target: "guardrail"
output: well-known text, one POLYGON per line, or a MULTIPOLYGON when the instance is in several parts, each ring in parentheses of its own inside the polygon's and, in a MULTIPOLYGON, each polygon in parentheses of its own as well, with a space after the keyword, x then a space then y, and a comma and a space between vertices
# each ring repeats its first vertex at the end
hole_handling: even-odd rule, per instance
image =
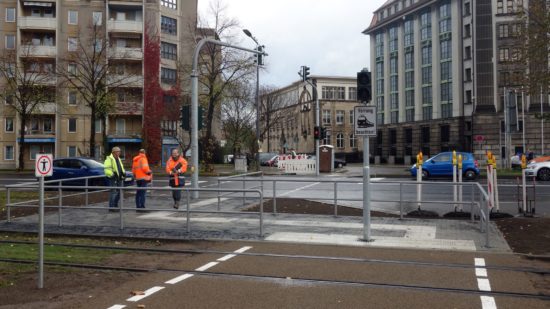
MULTIPOLYGON (((489 230, 490 212, 488 200, 488 195, 480 184, 476 182, 461 183, 447 182, 421 182, 421 186, 433 185, 434 186, 470 186, 470 201, 455 202, 447 200, 443 201, 421 200, 421 204, 442 204, 463 205, 470 205, 470 220, 475 223, 476 213, 479 220, 479 228, 480 232, 485 233, 485 246, 489 248, 489 230), (475 192, 479 192, 477 201, 475 198, 475 192)), ((261 185, 254 188, 261 188, 262 192, 264 188, 264 182, 272 182, 272 192, 273 214, 277 215, 277 183, 333 183, 333 196, 328 198, 318 196, 304 197, 298 199, 323 200, 333 200, 334 216, 338 217, 338 201, 363 201, 363 198, 343 198, 338 196, 338 187, 340 184, 353 183, 363 183, 356 180, 334 179, 302 178, 298 179, 290 178, 284 178, 286 179, 263 177, 263 174, 260 180, 261 185)), ((403 199, 403 188, 408 185, 415 186, 420 185, 415 181, 377 181, 372 184, 391 184, 399 186, 399 200, 387 199, 371 199, 371 202, 378 202, 399 203, 400 207, 400 219, 403 219, 403 215, 404 211, 403 207, 404 203, 417 203, 418 199, 410 200, 403 199)), ((247 174, 241 174, 228 177, 218 178, 218 190, 222 190, 221 184, 229 182, 243 182, 243 187, 245 187, 247 182, 259 180, 256 178, 246 178, 247 174)), ((220 204, 220 196, 218 196, 218 208, 220 204)), ((245 201, 243 196, 243 205, 244 207, 245 201)), ((292 199, 294 197, 284 197, 292 199)))
MULTIPOLYGON (((44 206, 44 208, 57 209, 58 213, 58 226, 63 226, 62 217, 62 209, 111 210, 114 208, 91 206, 63 206, 62 201, 63 197, 74 196, 85 194, 88 196, 89 191, 97 192, 108 191, 115 189, 120 191, 120 207, 113 210, 119 211, 119 226, 122 231, 124 228, 124 212, 129 211, 135 211, 136 207, 124 208, 124 192, 129 191, 134 192, 138 190, 155 191, 171 191, 180 190, 186 194, 186 209, 160 208, 148 208, 147 212, 169 211, 173 212, 186 213, 186 229, 189 234, 191 231, 191 222, 190 217, 192 213, 244 215, 257 214, 259 217, 259 235, 263 238, 263 194, 261 190, 253 189, 228 189, 206 188, 190 188, 152 187, 120 187, 90 186, 75 186, 49 185, 45 188, 57 190, 58 195, 47 199, 58 199, 58 205, 44 206), (240 193, 252 195, 257 195, 259 206, 259 211, 255 212, 225 211, 220 211, 219 207, 217 211, 197 210, 191 209, 190 192, 222 192, 235 194, 240 193), (85 190, 85 192, 68 195, 63 195, 63 190, 85 190)), ((7 211, 7 223, 11 222, 11 216, 10 211, 11 207, 34 208, 40 207, 35 203, 39 200, 33 200, 14 203, 11 202, 11 191, 16 190, 33 189, 35 190, 39 188, 37 182, 28 183, 5 186, 7 191, 7 201, 6 205, 7 211)), ((70 181, 86 179, 85 176, 80 178, 74 178, 63 180, 70 181)))
MULTIPOLYGON (((217 180, 218 190, 221 190, 221 185, 223 181, 230 181, 237 178, 242 178, 243 187, 242 188, 243 190, 252 189, 250 190, 259 189, 263 192, 263 171, 259 171, 257 172, 253 172, 235 175, 223 177, 219 177, 217 180), (253 176, 255 175, 259 175, 261 180, 260 185, 251 187, 246 189, 246 176, 253 176)), ((217 197, 218 200, 217 205, 217 209, 219 212, 220 208, 221 197, 231 195, 231 193, 220 194, 219 191, 217 197)), ((246 191, 243 191, 242 202, 243 200, 243 207, 245 206, 246 200, 246 191)))

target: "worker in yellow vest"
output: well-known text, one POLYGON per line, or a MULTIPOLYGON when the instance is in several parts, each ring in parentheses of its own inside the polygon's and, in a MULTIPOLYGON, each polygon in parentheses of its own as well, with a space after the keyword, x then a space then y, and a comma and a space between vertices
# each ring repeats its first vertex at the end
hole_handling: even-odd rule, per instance
POLYGON ((112 152, 106 159, 104 163, 104 167, 105 175, 108 181, 109 186, 111 187, 109 201, 109 205, 110 211, 115 211, 119 207, 118 205, 120 197, 120 191, 117 187, 122 187, 125 176, 125 171, 122 162, 120 158, 121 149, 116 146, 112 148, 112 152))

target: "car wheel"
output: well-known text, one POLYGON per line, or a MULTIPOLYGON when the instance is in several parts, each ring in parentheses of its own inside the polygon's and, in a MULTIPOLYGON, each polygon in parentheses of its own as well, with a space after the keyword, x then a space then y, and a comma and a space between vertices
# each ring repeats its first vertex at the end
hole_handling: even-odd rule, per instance
POLYGON ((477 173, 476 175, 475 171, 471 170, 467 170, 464 174, 464 177, 468 180, 475 180, 477 177, 477 173))
POLYGON ((546 181, 550 181, 550 169, 548 168, 542 168, 538 171, 537 176, 537 177, 539 180, 546 181))
POLYGON ((340 168, 344 167, 343 166, 343 164, 341 163, 337 163, 337 167, 340 168))
POLYGON ((429 177, 429 172, 425 170, 422 170, 422 178, 424 179, 428 179, 429 177))

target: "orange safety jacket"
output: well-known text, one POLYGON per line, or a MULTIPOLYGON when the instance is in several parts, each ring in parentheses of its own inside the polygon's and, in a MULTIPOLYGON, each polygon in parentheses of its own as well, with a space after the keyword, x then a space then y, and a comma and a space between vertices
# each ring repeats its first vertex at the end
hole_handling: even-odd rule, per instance
POLYGON ((152 177, 151 174, 152 172, 149 166, 147 158, 145 154, 141 153, 136 156, 133 159, 132 171, 134 175, 136 180, 143 180, 150 181, 152 177))
POLYGON ((176 187, 177 186, 179 186, 179 181, 178 174, 183 174, 187 171, 187 167, 188 163, 187 162, 184 158, 180 156, 177 160, 174 160, 173 157, 170 157, 166 164, 166 171, 169 175, 179 162, 180 164, 181 162, 181 168, 180 166, 179 172, 173 174, 174 179, 176 187))

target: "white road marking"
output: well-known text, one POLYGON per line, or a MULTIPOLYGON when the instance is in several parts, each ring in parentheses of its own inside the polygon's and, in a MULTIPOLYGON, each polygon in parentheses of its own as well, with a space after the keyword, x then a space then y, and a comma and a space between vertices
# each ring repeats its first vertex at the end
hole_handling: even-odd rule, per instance
POLYGON ((495 309, 497 308, 494 297, 486 296, 480 296, 482 304, 482 308, 485 309, 495 309))
POLYGON ((303 186, 299 188, 289 191, 285 192, 286 193, 279 194, 276 196, 282 196, 295 192, 311 187, 315 185, 320 184, 319 182, 315 182, 315 183, 303 186))
POLYGON ((160 286, 156 286, 144 291, 144 295, 136 295, 132 297, 127 299, 127 301, 134 302, 136 302, 153 294, 165 288, 160 286))
POLYGON ((220 262, 226 261, 236 256, 235 254, 230 254, 226 255, 223 257, 217 259, 217 261, 221 261, 220 262))
POLYGON ((220 263, 218 262, 212 262, 208 263, 194 270, 197 271, 201 272, 206 270, 212 267, 217 265, 218 264, 220 263))
POLYGON ((484 268, 476 268, 475 273, 476 271, 476 276, 479 277, 487 277, 487 270, 484 268))
POLYGON ((126 307, 126 305, 122 305, 116 304, 118 305, 114 305, 106 309, 121 309, 126 307))
POLYGON ((484 267, 485 265, 485 260, 482 258, 476 258, 474 259, 475 263, 475 266, 478 267, 484 267))
POLYGON ((243 252, 247 251, 253 247, 248 246, 244 246, 246 247, 243 247, 233 252, 238 253, 245 253, 243 252))
POLYGON ((175 284, 192 277, 195 275, 191 274, 183 274, 183 275, 176 277, 170 280, 165 282, 167 284, 175 284))

